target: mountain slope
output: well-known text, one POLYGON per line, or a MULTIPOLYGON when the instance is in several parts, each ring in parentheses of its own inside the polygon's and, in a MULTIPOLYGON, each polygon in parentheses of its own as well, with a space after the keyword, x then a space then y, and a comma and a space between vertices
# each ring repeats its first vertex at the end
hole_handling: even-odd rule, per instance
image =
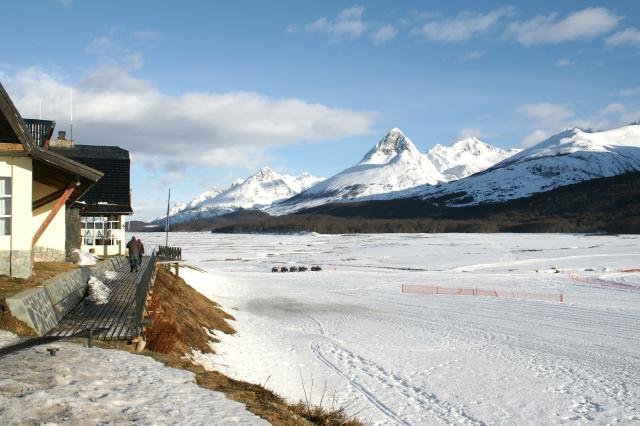
POLYGON ((612 177, 594 179, 557 188, 553 190, 499 203, 491 203, 458 207, 448 207, 417 198, 345 202, 327 204, 300 211, 290 215, 259 218, 255 220, 212 226, 213 232, 234 233, 277 232, 361 233, 390 232, 429 232, 583 232, 640 233, 640 172, 630 172, 612 177))
POLYGON ((288 200, 267 209, 271 214, 286 214, 302 209, 333 202, 348 201, 364 197, 382 198, 393 197, 395 192, 421 185, 434 185, 438 183, 458 179, 483 170, 519 152, 519 150, 505 150, 491 146, 475 138, 470 138, 459 141, 449 147, 437 145, 425 154, 420 153, 413 143, 399 129, 394 128, 387 134, 355 165, 333 176, 288 200))
POLYGON ((240 209, 260 209, 275 202, 289 198, 322 179, 306 173, 297 176, 281 175, 266 167, 265 167, 243 181, 237 181, 229 187, 223 190, 214 188, 197 196, 182 210, 171 216, 171 223, 179 223, 216 216, 236 211, 240 209))
POLYGON ((422 184, 434 184, 445 179, 434 166, 399 129, 394 128, 383 138, 355 165, 317 184, 286 201, 267 210, 279 214, 338 200, 352 199, 358 197, 400 190, 422 184))
POLYGON ((640 170, 640 125, 631 125, 606 131, 592 132, 584 131, 576 128, 565 131, 551 137, 541 143, 512 156, 484 171, 460 180, 440 184, 436 186, 422 186, 393 195, 405 197, 419 197, 444 203, 451 206, 503 201, 527 196, 563 186, 596 178, 615 176, 630 171, 640 170))
POLYGON ((475 137, 471 137, 456 142, 450 146, 437 145, 428 151, 426 155, 444 177, 446 181, 458 180, 486 169, 505 159, 513 156, 522 150, 516 149, 503 149, 492 146, 483 142, 475 137))

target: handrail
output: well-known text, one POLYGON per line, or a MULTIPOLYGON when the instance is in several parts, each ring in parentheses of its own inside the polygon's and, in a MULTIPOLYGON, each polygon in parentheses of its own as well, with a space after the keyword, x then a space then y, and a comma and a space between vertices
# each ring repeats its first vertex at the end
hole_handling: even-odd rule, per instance
POLYGON ((156 252, 155 249, 152 253, 140 280, 137 286, 136 303, 136 307, 134 319, 134 326, 136 333, 133 334, 137 335, 141 332, 143 315, 147 297, 155 275, 156 252))

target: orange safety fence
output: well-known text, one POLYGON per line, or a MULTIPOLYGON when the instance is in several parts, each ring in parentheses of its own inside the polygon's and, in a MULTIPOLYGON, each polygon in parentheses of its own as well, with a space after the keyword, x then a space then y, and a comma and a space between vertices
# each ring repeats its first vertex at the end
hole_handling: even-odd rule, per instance
POLYGON ((568 276, 569 279, 575 282, 593 285, 601 287, 635 291, 640 291, 640 285, 638 284, 625 283, 613 281, 605 280, 595 277, 582 276, 575 273, 569 273, 568 276))
POLYGON ((556 302, 565 302, 565 297, 563 293, 553 294, 545 294, 506 290, 498 290, 494 289, 490 290, 475 288, 456 288, 427 285, 402 284, 401 289, 402 293, 409 293, 433 295, 451 295, 474 296, 481 296, 503 298, 509 298, 537 300, 556 302))

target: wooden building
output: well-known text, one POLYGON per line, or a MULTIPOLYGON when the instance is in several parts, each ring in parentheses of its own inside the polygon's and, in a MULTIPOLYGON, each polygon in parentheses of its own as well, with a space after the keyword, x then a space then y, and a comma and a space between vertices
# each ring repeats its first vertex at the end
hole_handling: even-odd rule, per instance
MULTIPOLYGON (((101 180, 79 199, 74 205, 79 216, 80 247, 82 251, 90 252, 100 255, 125 254, 125 217, 132 214, 130 184, 130 160, 128 151, 116 146, 81 145, 67 139, 65 135, 59 132, 58 139, 51 140, 49 144, 49 150, 100 171, 104 174, 101 180)), ((67 221, 74 222, 73 215, 68 215, 67 221)), ((73 232, 73 227, 69 225, 69 232, 73 232)))

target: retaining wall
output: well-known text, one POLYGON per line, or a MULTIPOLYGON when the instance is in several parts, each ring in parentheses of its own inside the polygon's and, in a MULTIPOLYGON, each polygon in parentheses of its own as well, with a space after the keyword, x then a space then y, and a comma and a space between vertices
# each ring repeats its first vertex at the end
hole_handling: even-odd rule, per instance
POLYGON ((123 256, 117 256, 100 262, 96 266, 84 267, 63 273, 45 281, 41 287, 29 289, 5 299, 12 316, 26 323, 42 336, 58 324, 60 320, 84 298, 87 290, 87 284, 91 275, 103 280, 105 271, 119 269, 123 265, 127 264, 127 258, 123 256))

